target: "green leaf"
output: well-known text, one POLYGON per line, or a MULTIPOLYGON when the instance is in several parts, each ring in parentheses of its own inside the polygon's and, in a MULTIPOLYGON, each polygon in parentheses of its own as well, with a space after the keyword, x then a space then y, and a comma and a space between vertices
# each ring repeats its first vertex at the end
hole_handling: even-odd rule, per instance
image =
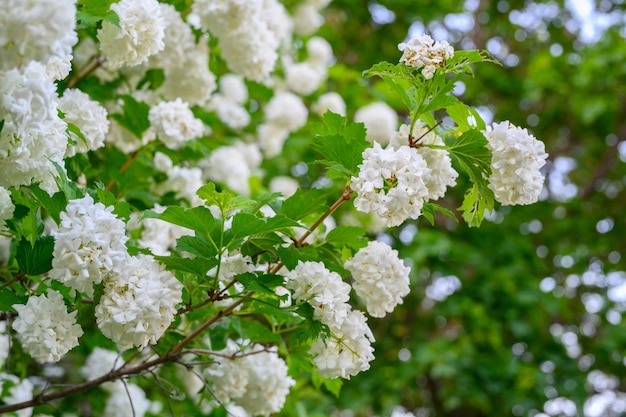
POLYGON ((259 218, 251 214, 243 212, 238 212, 233 218, 231 230, 233 239, 242 238, 248 236, 258 235, 270 232, 273 232, 289 230, 293 227, 301 227, 299 223, 280 214, 270 218, 264 219, 259 218))
POLYGON ((399 80, 405 80, 413 82, 416 80, 415 69, 400 63, 396 64, 392 64, 388 62, 381 62, 373 65, 370 69, 366 70, 362 73, 363 77, 368 78, 375 76, 379 76, 384 79, 389 78, 399 80))
POLYGON ((422 209, 422 215, 432 224, 430 225, 434 225, 435 217, 436 212, 440 212, 446 216, 453 219, 458 223, 458 219, 454 213, 454 212, 435 203, 426 202, 422 209))
POLYGON ((84 197, 84 192, 79 188, 77 184, 69 179, 65 170, 57 162, 51 161, 54 166, 56 171, 58 175, 54 177, 58 187, 60 191, 64 193, 68 201, 84 197))
POLYGON ((486 183, 474 183, 473 185, 466 193, 462 204, 459 208, 459 210, 463 211, 463 217, 470 227, 478 227, 484 219, 485 211, 492 211, 494 204, 494 199, 493 192, 487 187, 486 183))
POLYGON ((285 243, 284 238, 274 233, 270 233, 257 236, 252 236, 245 240, 245 241, 241 247, 241 254, 244 256, 257 256, 262 253, 273 253, 275 249, 285 243))
POLYGON ((318 390, 322 385, 338 399, 340 392, 343 385, 343 381, 341 378, 337 378, 331 379, 322 377, 318 372, 314 371, 311 374, 311 378, 313 385, 318 390))
POLYGON ((283 343, 282 338, 278 335, 273 333, 259 321, 255 320, 249 320, 242 317, 231 317, 230 324, 231 328, 239 334, 242 339, 248 339, 252 342, 260 342, 283 343))
POLYGON ((196 236, 182 236, 177 239, 176 249, 179 251, 185 251, 206 259, 214 259, 218 253, 218 249, 215 245, 209 238, 202 234, 196 234, 196 236))
POLYGON ((28 275, 39 275, 49 271, 52 269, 52 260, 55 241, 52 236, 41 236, 35 241, 34 245, 24 238, 18 243, 16 253, 16 259, 21 270, 28 275))
POLYGON ((77 21, 77 30, 84 29, 96 29, 98 22, 103 20, 119 26, 119 18, 117 14, 110 9, 110 5, 118 0, 79 0, 76 5, 77 9, 76 15, 77 21))
POLYGON ((32 196, 50 215, 58 225, 60 222, 60 213, 66 209, 67 201, 65 194, 61 192, 57 192, 51 197, 47 192, 43 190, 36 184, 24 188, 30 192, 32 196))
POLYGON ((483 62, 487 62, 502 65, 499 61, 495 60, 490 53, 484 50, 457 50, 452 58, 448 59, 445 64, 445 72, 450 73, 463 73, 473 75, 473 71, 469 64, 483 62))
POLYGON ((281 260, 286 267, 291 270, 296 267, 299 261, 319 261, 319 252, 315 247, 311 246, 305 246, 298 248, 292 245, 289 246, 277 248, 277 252, 281 260))
POLYGON ((137 84, 137 90, 141 90, 144 85, 147 85, 150 89, 155 90, 160 87, 163 83, 165 79, 164 70, 160 68, 155 68, 157 69, 152 69, 148 70, 142 80, 137 84))
POLYGON ((484 136, 475 128, 465 132, 450 145, 449 150, 450 154, 458 161, 467 172, 474 183, 482 179, 488 178, 491 172, 491 153, 487 147, 488 142, 484 136))
POLYGON ((11 196, 15 206, 13 217, 5 221, 7 226, 14 234, 17 241, 22 237, 29 241, 31 245, 34 245, 38 238, 43 232, 44 226, 40 215, 39 204, 31 199, 24 193, 17 192, 13 192, 11 196))
POLYGON ((112 206, 116 203, 116 199, 114 195, 109 191, 102 187, 102 184, 97 184, 100 186, 97 186, 96 191, 96 201, 100 202, 101 203, 105 206, 112 206))
POLYGON ((366 237, 366 231, 362 228, 354 226, 340 226, 331 230, 327 235, 324 242, 336 247, 348 246, 357 250, 367 245, 368 241, 366 237))
POLYGON ((470 107, 459 101, 458 103, 451 105, 446 107, 446 111, 450 118, 458 125, 460 132, 465 132, 475 127, 470 123, 473 118, 474 120, 474 114, 470 111, 470 107))
POLYGON ((358 167, 362 160, 362 152, 371 145, 365 139, 365 128, 363 123, 349 123, 346 118, 328 111, 324 114, 323 120, 323 124, 316 125, 317 135, 312 146, 317 151, 325 158, 324 164, 335 167, 338 166, 335 170, 343 173, 348 177, 358 175, 358 167))
POLYGON ((456 105, 460 103, 459 99, 457 97, 445 94, 441 94, 433 98, 423 110, 423 112, 427 112, 434 111, 438 110, 442 108, 447 108, 456 105))
POLYGON ((16 294, 13 291, 10 287, 4 287, 0 292, 0 311, 8 311, 12 310, 12 305, 17 304, 21 304, 24 302, 22 297, 20 297, 16 294))
POLYGON ((224 349, 227 345, 228 333, 227 329, 221 326, 215 326, 217 327, 212 327, 210 332, 208 332, 210 340, 210 349, 217 351, 224 349))
POLYGON ((246 197, 238 195, 228 190, 217 191, 214 183, 210 182, 209 183, 201 187, 197 190, 196 194, 205 201, 208 206, 214 205, 218 207, 224 216, 233 210, 255 207, 256 203, 255 201, 251 200, 246 197))
POLYGON ((279 212, 289 218, 295 220, 300 220, 312 214, 319 214, 324 213, 327 208, 326 200, 325 197, 327 193, 321 189, 313 189, 306 191, 299 189, 293 195, 284 201, 280 208, 279 212))
POLYGON ((183 258, 177 255, 172 255, 168 256, 155 256, 154 258, 165 266, 169 270, 174 270, 191 273, 202 277, 206 276, 208 271, 217 266, 218 262, 217 259, 193 258, 183 258))
POLYGON ((84 144, 88 144, 87 140, 83 133, 82 132, 79 127, 72 123, 66 121, 67 126, 67 130, 71 133, 75 134, 84 144))
POLYGON ((246 291, 253 291, 260 294, 267 294, 275 296, 274 289, 279 286, 284 285, 284 277, 274 274, 266 274, 259 272, 255 273, 250 272, 234 276, 244 287, 246 291))
POLYGON ((493 209, 494 199, 493 193, 488 186, 488 179, 491 173, 491 153, 487 147, 487 140, 477 129, 471 129, 464 133, 450 146, 449 150, 452 157, 467 173, 472 183, 472 187, 466 193, 463 202, 459 210, 463 211, 463 217, 471 227, 475 227, 479 226, 484 218, 484 211, 493 209))
POLYGON ((305 343, 309 341, 313 341, 318 339, 321 337, 326 337, 330 335, 329 327, 325 325, 313 318, 314 314, 314 309, 309 303, 303 303, 296 308, 296 313, 304 320, 298 324, 298 328, 296 332, 297 340, 300 343, 305 343))
POLYGON ((111 117, 134 134, 140 141, 144 132, 149 128, 150 124, 148 117, 150 106, 146 103, 137 101, 136 99, 129 95, 122 95, 121 98, 123 101, 122 114, 112 114, 111 117))
POLYGON ((97 184, 95 200, 101 203, 106 206, 114 206, 113 213, 115 214, 120 218, 125 219, 127 222, 130 217, 130 203, 123 201, 117 201, 114 195, 103 187, 102 184, 97 184))
POLYGON ((218 225, 218 221, 213 216, 210 210, 206 207, 200 206, 188 209, 178 206, 170 206, 163 213, 158 213, 149 210, 144 213, 144 218, 155 218, 190 229, 205 235, 210 235, 210 232, 218 225))

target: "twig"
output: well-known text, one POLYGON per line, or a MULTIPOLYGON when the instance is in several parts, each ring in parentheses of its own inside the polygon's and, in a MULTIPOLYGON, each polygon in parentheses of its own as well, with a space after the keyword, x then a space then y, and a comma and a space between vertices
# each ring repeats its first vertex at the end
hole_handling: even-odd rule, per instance
POLYGON ((1 285, 0 286, 0 290, 1 290, 9 286, 15 282, 19 281, 26 276, 24 272, 20 270, 13 278, 8 281, 7 281, 1 285))
POLYGON ((80 72, 75 73, 73 77, 68 80, 67 84, 67 88, 71 88, 75 87, 78 83, 90 75, 100 67, 104 62, 103 57, 99 55, 95 55, 90 58, 84 70, 80 72))
POLYGON ((416 139, 412 136, 412 132, 409 133, 408 142, 409 140, 409 147, 418 148, 423 146, 423 144, 419 144, 418 142, 423 138, 430 133, 438 126, 442 124, 442 121, 440 121, 430 128, 418 138, 416 139))
MULTIPOLYGON (((135 375, 167 362, 176 361, 181 355, 184 348, 196 337, 205 330, 212 324, 224 317, 229 315, 241 304, 245 301, 245 298, 241 298, 216 314, 201 325, 164 355, 132 367, 123 367, 112 371, 102 376, 67 388, 56 392, 44 395, 39 395, 28 401, 0 406, 0 414, 37 406, 92 388, 96 387, 104 383, 120 379, 125 376, 135 375)), ((249 292, 246 296, 252 295, 254 292, 249 292)))
MULTIPOLYGON (((123 174, 129 167, 133 161, 138 157, 139 151, 135 150, 122 166, 119 170, 119 174, 123 174)), ((115 179, 111 179, 106 185, 105 188, 106 190, 110 190, 113 186, 115 183, 115 179)))
MULTIPOLYGON (((340 207, 343 202, 350 200, 351 196, 351 188, 347 184, 341 196, 313 225, 309 227, 305 233, 296 241, 294 243, 295 247, 300 247, 302 245, 306 238, 308 238, 315 229, 321 225, 325 219, 331 215, 340 207)), ((270 270, 270 274, 275 274, 285 265, 281 262, 280 262, 270 270)))

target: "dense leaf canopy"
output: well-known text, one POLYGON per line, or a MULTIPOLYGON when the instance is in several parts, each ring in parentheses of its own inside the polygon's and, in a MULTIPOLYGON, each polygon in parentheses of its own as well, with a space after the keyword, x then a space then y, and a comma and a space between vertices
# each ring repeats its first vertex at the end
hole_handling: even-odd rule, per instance
MULTIPOLYGON (((193 112, 212 132, 175 150, 156 140, 127 153, 114 145, 64 159, 66 172, 56 164, 58 193, 48 193, 36 184, 11 187, 15 213, 1 232, 14 239, 1 262, 0 306, 2 323, 15 318, 14 306, 50 286, 78 311, 78 322, 88 335, 61 363, 63 378, 55 379, 55 365, 36 364, 19 344, 13 344, 1 371, 21 376, 44 374, 57 390, 85 383, 77 373, 94 347, 116 348, 96 327, 94 311, 105 290, 97 287, 92 297, 82 297, 46 275, 51 269, 55 240, 43 227, 60 223, 68 202, 89 194, 127 224, 156 219, 187 229, 167 254, 154 256, 185 285, 175 321, 149 355, 127 350, 122 357, 142 372, 110 373, 111 379, 128 377, 164 408, 145 415, 228 415, 224 407, 202 408, 180 387, 181 349, 193 347, 187 368, 214 363, 231 338, 249 340, 285 358, 294 382, 280 416, 385 417, 399 406, 419 417, 556 416, 618 416, 626 412, 626 334, 622 315, 626 310, 626 56, 626 7, 622 0, 553 1, 487 0, 383 0, 363 2, 334 0, 323 11, 325 22, 317 32, 331 44, 335 59, 321 88, 302 99, 307 107, 324 91, 337 91, 346 102, 347 116, 310 114, 308 124, 290 134, 279 155, 265 156, 241 193, 226 180, 244 173, 229 172, 225 179, 204 183, 193 196, 181 196, 157 161, 157 152, 181 173, 180 182, 193 181, 184 170, 221 148, 257 134, 255 129, 266 121, 262 110, 275 94, 270 85, 246 80, 250 99, 244 104, 252 122, 238 130, 219 119, 214 108, 192 106, 193 112), (292 270, 302 261, 323 261, 330 272, 350 282, 344 262, 374 238, 392 246, 411 269, 409 296, 387 317, 367 321, 376 339, 371 369, 345 380, 324 378, 316 372, 306 352, 313 341, 331 330, 315 318, 313 306, 301 301, 285 308, 287 297, 276 290, 284 284, 281 267, 292 270), (357 110, 374 101, 385 101, 408 124, 420 117, 434 130, 455 132, 446 139, 454 165, 461 174, 444 198, 424 206, 422 216, 388 229, 345 202, 351 199, 349 182, 359 171, 367 144, 363 124, 353 123, 357 110), (525 206, 501 206, 486 184, 490 170, 482 120, 486 125, 505 120, 527 129, 544 144, 549 157, 542 171, 546 178, 538 203, 525 206), (398 44, 424 32, 450 43, 459 53, 445 65, 447 73, 433 81, 434 100, 421 89, 428 81, 400 62, 398 44), (235 275, 230 285, 219 280, 230 250, 268 267, 235 275), (271 191, 270 179, 287 176, 296 180, 300 189, 288 198, 271 191), (317 241, 304 240, 320 224, 317 241), (331 213, 338 227, 323 223, 331 213), (157 372, 145 364, 166 365, 157 372)), ((75 66, 69 77, 57 82, 59 93, 75 87, 115 109, 109 116, 137 142, 151 129, 150 106, 133 94, 120 94, 132 81, 145 90, 157 90, 168 80, 162 69, 148 69, 138 82, 131 69, 107 81, 75 66)), ((106 395, 99 383, 82 386, 89 395, 54 398, 53 406, 37 405, 36 412, 59 415, 68 409, 89 417, 105 410, 106 395)), ((120 25, 108 2, 78 0, 77 29, 80 40, 94 39, 101 24, 120 25)), ((218 52, 208 60, 211 71, 220 77, 229 72, 216 37, 204 37, 196 27, 193 34, 218 52)), ((131 256, 151 253, 139 244, 142 231, 129 230, 127 248, 131 256)), ((188 17, 192 0, 168 0, 182 16, 188 17)), ((293 49, 304 57, 306 36, 294 40, 293 49)), ((68 124, 77 141, 86 139, 75 125, 68 124)), ((301 1, 283 0, 291 13, 301 1)), ((363 301, 353 296, 354 308, 365 309, 363 301)), ((202 397, 212 401, 210 385, 202 397)))

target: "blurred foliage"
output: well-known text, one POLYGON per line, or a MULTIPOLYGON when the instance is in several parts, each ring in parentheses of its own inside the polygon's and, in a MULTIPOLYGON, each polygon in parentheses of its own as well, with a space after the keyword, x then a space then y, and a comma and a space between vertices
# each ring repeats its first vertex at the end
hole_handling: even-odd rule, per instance
MULTIPOLYGON (((546 188, 540 203, 525 207, 499 208, 479 230, 441 217, 433 228, 424 218, 377 236, 395 242, 402 257, 412 264, 412 292, 389 318, 369 321, 377 338, 377 357, 370 370, 345 383, 338 398, 295 392, 306 407, 285 408, 284 415, 326 415, 334 410, 352 410, 351 416, 389 415, 394 406, 401 405, 420 416, 470 416, 533 415, 543 411, 545 402, 561 396, 573 400, 582 416, 585 401, 596 393, 587 376, 594 369, 619 378, 618 388, 626 383, 626 334, 621 317, 625 304, 606 294, 623 284, 624 277, 607 280, 605 275, 624 269, 626 219, 624 215, 626 165, 618 150, 626 141, 626 47, 624 25, 610 27, 599 40, 583 41, 574 23, 582 24, 562 2, 494 1, 448 1, 382 0, 377 3, 334 0, 329 7, 321 34, 332 43, 337 59, 328 86, 344 95, 350 114, 370 100, 381 99, 402 111, 402 107, 377 79, 362 80, 358 74, 378 61, 398 62, 400 54, 396 45, 406 39, 412 24, 417 33, 428 32, 440 41, 444 32, 456 49, 489 49, 505 67, 482 65, 472 80, 464 79, 463 102, 489 109, 494 121, 508 120, 529 130, 544 143, 551 159, 545 168, 546 188), (427 295, 448 277, 458 277, 460 288, 438 301, 427 295), (459 30, 456 26, 459 14, 474 22, 470 29, 459 30), (521 10, 531 14, 526 27, 513 23, 521 10), (569 331, 578 342, 566 348, 560 336, 569 331), (381 20, 393 15, 390 23, 375 23, 376 8, 381 20), (601 303, 584 305, 597 294, 601 303)), ((623 1, 591 1, 597 13, 625 12, 623 1)), ((449 192, 443 205, 453 209, 461 205, 462 193, 449 192)))

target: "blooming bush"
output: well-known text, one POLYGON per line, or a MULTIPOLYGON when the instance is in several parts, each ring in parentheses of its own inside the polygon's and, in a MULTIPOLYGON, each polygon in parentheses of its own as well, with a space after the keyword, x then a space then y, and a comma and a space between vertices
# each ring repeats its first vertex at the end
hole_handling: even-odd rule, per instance
POLYGON ((14 4, 1 14, 23 25, 0 25, 0 118, 0 232, 11 248, 2 267, 1 309, 12 339, 8 365, 0 364, 3 384, 0 413, 16 411, 29 416, 34 406, 64 399, 81 390, 100 387, 108 400, 92 404, 97 415, 158 415, 165 401, 173 411, 194 405, 207 413, 233 405, 254 416, 280 412, 291 390, 309 384, 337 392, 344 380, 368 369, 375 358, 367 314, 376 319, 392 312, 410 290, 410 269, 390 246, 373 238, 377 222, 392 228, 424 217, 434 224, 438 212, 458 222, 457 214, 439 203, 462 174, 469 185, 459 210, 469 226, 478 226, 495 204, 528 204, 537 200, 543 184, 544 147, 527 132, 504 122, 487 128, 477 112, 450 93, 454 80, 468 72, 473 64, 492 61, 484 51, 458 51, 425 35, 400 44, 400 63, 377 63, 363 75, 382 77, 406 106, 404 120, 384 102, 349 110, 339 91, 328 91, 329 66, 333 65, 332 47, 315 33, 326 1, 310 1, 288 8, 277 0, 232 0, 181 2, 175 7, 155 1, 123 0, 116 3, 32 0, 14 4), (32 359, 40 363, 59 363, 68 381, 49 381, 33 367, 19 379, 14 365, 32 359), (147 377, 168 382, 186 394, 145 394, 147 377), (52 9, 65 24, 53 25, 47 15, 52 9), (444 126, 436 120, 443 112, 453 121, 444 126), (306 57, 295 48, 306 40, 306 57))

